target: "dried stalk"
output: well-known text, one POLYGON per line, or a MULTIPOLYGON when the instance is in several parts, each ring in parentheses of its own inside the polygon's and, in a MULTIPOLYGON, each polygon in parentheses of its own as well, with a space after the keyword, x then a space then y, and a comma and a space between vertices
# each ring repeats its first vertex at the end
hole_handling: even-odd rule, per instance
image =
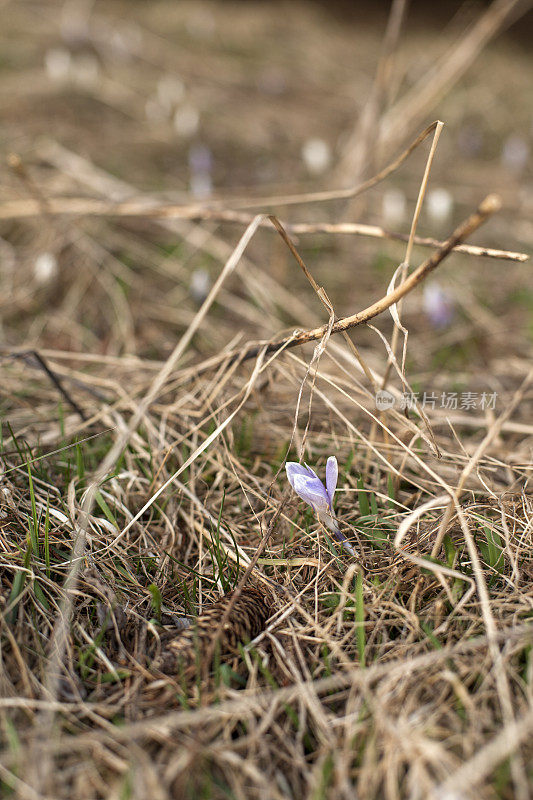
MULTIPOLYGON (((345 331, 356 326, 367 322, 397 302, 420 284, 450 253, 459 244, 476 230, 491 216, 501 208, 501 200, 496 194, 490 194, 483 200, 476 211, 455 229, 448 239, 427 259, 399 286, 392 292, 386 295, 362 311, 341 319, 334 323, 331 329, 332 334, 345 331)), ((327 324, 311 330, 294 332, 291 336, 282 339, 266 346, 266 354, 287 348, 292 348, 322 338, 328 328, 327 324)), ((239 355, 244 360, 255 357, 265 345, 261 344, 252 346, 239 355)))

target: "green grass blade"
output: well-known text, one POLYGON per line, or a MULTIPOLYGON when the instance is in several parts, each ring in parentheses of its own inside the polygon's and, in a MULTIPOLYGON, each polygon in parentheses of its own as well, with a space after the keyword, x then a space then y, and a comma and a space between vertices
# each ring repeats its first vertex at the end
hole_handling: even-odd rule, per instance
POLYGON ((368 499, 368 495, 364 489, 363 479, 361 475, 357 478, 358 497, 359 507, 361 516, 370 516, 370 508, 368 499))
POLYGON ((356 577, 355 596, 356 608, 355 616, 356 624, 356 645, 360 667, 364 669, 366 665, 366 657, 365 653, 366 643, 366 637, 364 624, 365 620, 364 600, 363 589, 363 576, 360 570, 356 577))

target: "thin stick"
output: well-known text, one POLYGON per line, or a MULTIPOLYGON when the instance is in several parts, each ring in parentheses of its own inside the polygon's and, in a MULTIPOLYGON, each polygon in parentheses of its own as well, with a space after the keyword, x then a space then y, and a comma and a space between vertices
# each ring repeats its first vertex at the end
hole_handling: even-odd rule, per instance
MULTIPOLYGON (((372 238, 388 239, 405 242, 409 242, 409 234, 400 233, 387 230, 379 226, 367 225, 360 223, 318 223, 312 224, 298 223, 284 225, 291 234, 299 235, 311 233, 326 233, 365 236, 372 238)), ((523 263, 529 259, 529 254, 466 244, 461 244, 454 247, 454 251, 470 255, 509 260, 523 263)), ((443 247, 443 242, 430 237, 423 237, 414 235, 412 240, 415 245, 426 247, 443 247)))
POLYGON ((87 417, 85 413, 67 391, 58 375, 50 368, 42 355, 37 350, 31 350, 24 353, 17 353, 12 355, 12 357, 26 361, 33 357, 39 366, 46 374, 59 392, 71 407, 80 417, 82 421, 86 421, 87 417))
MULTIPOLYGON (((438 121, 424 172, 413 217, 404 260, 401 266, 401 274, 400 285, 405 281, 410 264, 415 234, 425 195, 432 165, 438 142, 444 123, 438 121)), ((401 324, 400 317, 403 302, 399 302, 397 309, 394 305, 391 310, 395 325, 392 333, 391 346, 392 359, 390 355, 381 388, 386 388, 392 367, 392 360, 395 355, 400 329, 404 334, 404 340, 401 372, 403 377, 405 363, 408 332, 401 324)), ((393 285, 396 278, 396 272, 390 284, 393 285)))
MULTIPOLYGON (((298 204, 305 204, 340 199, 350 199, 366 191, 381 182, 399 167, 409 156, 436 128, 439 121, 435 121, 422 131, 402 153, 374 176, 360 184, 345 189, 329 190, 317 192, 277 196, 268 196, 260 198, 237 198, 233 199, 223 198, 210 204, 211 208, 230 205, 234 208, 263 208, 267 206, 286 206, 298 204)), ((0 208, 4 209, 4 213, 11 213, 13 208, 22 208, 23 204, 16 201, 4 204, 0 208)), ((76 199, 78 205, 82 206, 84 201, 89 206, 93 201, 80 199, 76 199)), ((127 207, 128 203, 122 203, 121 207, 127 207)), ((54 201, 49 199, 52 209, 54 201)), ((0 219, 3 213, 0 209, 0 219)))
POLYGON ((436 125, 435 131, 429 154, 427 160, 414 213, 404 260, 405 264, 409 267, 413 247, 414 239, 422 206, 426 191, 430 173, 438 142, 445 123, 438 121, 436 125))
MULTIPOLYGON (((208 221, 248 225, 254 220, 253 215, 229 209, 217 209, 210 206, 174 204, 164 204, 156 205, 142 198, 121 203, 112 203, 106 200, 86 198, 58 198, 48 199, 47 215, 131 217, 136 218, 200 221, 208 221)), ((319 234, 321 233, 351 235, 405 242, 409 242, 410 234, 391 231, 380 226, 349 222, 335 223, 324 222, 318 223, 289 223, 281 221, 286 231, 294 235, 319 234)), ((43 212, 41 204, 34 199, 6 201, 0 204, 0 220, 21 219, 41 216, 43 212)), ((469 255, 514 261, 522 263, 529 259, 530 254, 475 245, 459 244, 453 250, 469 255)), ((413 244, 424 247, 442 247, 445 242, 429 237, 423 237, 414 235, 412 239, 413 244)), ((272 230, 267 220, 262 220, 260 226, 268 230, 272 230)))

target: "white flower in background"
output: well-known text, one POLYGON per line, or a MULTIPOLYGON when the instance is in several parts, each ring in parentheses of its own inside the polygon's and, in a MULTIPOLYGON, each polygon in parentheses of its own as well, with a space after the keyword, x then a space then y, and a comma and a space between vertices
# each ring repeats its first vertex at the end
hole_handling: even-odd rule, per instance
POLYGON ((189 104, 185 104, 179 107, 178 107, 174 115, 173 122, 174 128, 179 135, 186 138, 194 136, 198 130, 200 122, 200 115, 198 110, 193 106, 189 104))
POLYGON ((170 114, 171 110, 184 100, 185 94, 185 87, 183 83, 177 76, 170 74, 166 74, 161 77, 157 84, 157 98, 162 107, 170 114))
POLYGON ((465 794, 459 791, 443 789, 438 789, 434 794, 434 800, 468 800, 465 794))
POLYGON ((323 173, 331 164, 332 156, 330 147, 328 143, 322 139, 318 138, 311 138, 306 141, 302 148, 302 157, 306 167, 310 173, 315 174, 323 173))
POLYGON ((454 202, 451 193, 447 190, 443 188, 436 188, 428 192, 426 203, 427 212, 430 218, 434 223, 439 224, 447 222, 452 215, 454 202))
POLYGON ((192 273, 190 279, 190 293, 194 301, 199 305, 204 302, 211 288, 211 281, 210 276, 207 270, 203 268, 197 268, 192 273))
POLYGON ((383 196, 382 203, 382 212, 384 224, 387 226, 396 227, 402 223, 406 217, 407 206, 405 193, 401 189, 393 188, 386 191, 383 196))
POLYGON ((330 456, 327 461, 326 468, 326 487, 311 468, 307 465, 302 465, 297 462, 286 462, 286 473, 290 484, 299 497, 312 507, 319 521, 329 529, 350 555, 355 556, 355 552, 345 536, 341 531, 333 508, 333 501, 338 479, 338 464, 335 456, 330 456))
POLYGON ((423 294, 423 306, 425 313, 434 328, 440 329, 448 327, 453 320, 454 314, 454 303, 452 297, 435 281, 425 283, 423 294))
POLYGON ((527 164, 529 158, 530 152, 529 146, 526 140, 521 136, 517 134, 511 134, 505 141, 502 148, 501 157, 501 162, 505 167, 514 172, 520 172, 524 170, 527 164))
POLYGON ((37 256, 34 265, 34 278, 38 284, 43 285, 47 283, 56 276, 58 269, 57 259, 51 252, 43 252, 37 256))
POLYGON ((211 172, 213 160, 211 151, 206 145, 200 144, 194 144, 189 148, 188 157, 189 165, 191 172, 197 172, 207 173, 211 172))
POLYGON ((188 157, 190 173, 190 186, 191 192, 195 198, 204 199, 210 196, 212 192, 212 166, 213 160, 211 151, 207 146, 195 143, 189 149, 188 157))
POLYGON ((71 54, 66 48, 51 48, 45 52, 45 69, 48 77, 54 81, 65 81, 69 78, 71 66, 71 54))

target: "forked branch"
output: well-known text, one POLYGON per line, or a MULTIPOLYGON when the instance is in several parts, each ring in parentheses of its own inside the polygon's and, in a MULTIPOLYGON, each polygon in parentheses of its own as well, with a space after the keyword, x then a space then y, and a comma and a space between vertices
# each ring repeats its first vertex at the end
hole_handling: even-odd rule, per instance
MULTIPOLYGON (((362 311, 336 321, 331 330, 331 334, 342 332, 369 321, 396 303, 422 282, 449 254, 456 246, 460 244, 484 223, 491 216, 501 208, 501 201, 498 195, 489 194, 480 204, 476 211, 458 226, 449 237, 437 250, 416 269, 394 290, 362 311)), ((298 331, 287 337, 267 345, 266 350, 267 354, 321 339, 329 326, 325 324, 312 330, 298 331)), ((263 344, 253 345, 237 356, 241 360, 245 360, 255 357, 266 346, 263 344)))

